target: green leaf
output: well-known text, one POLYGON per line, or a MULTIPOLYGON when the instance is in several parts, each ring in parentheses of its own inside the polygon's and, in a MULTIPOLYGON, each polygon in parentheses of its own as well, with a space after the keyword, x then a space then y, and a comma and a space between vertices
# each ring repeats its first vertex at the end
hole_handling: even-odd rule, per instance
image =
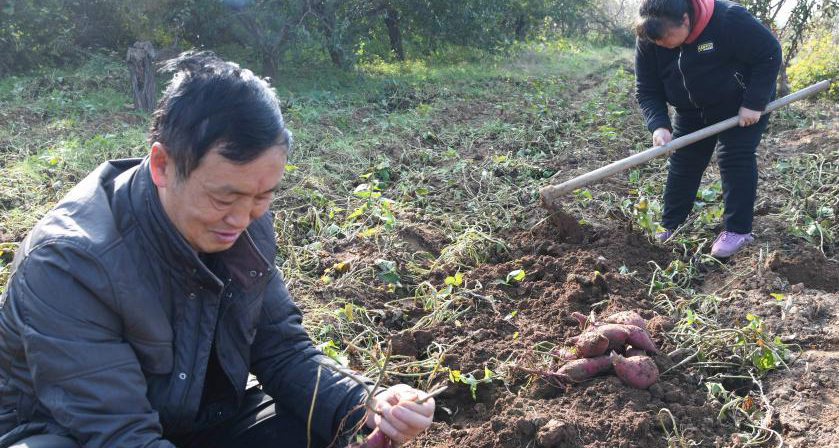
POLYGON ((524 270, 520 269, 512 271, 511 272, 507 274, 506 281, 507 283, 518 282, 522 281, 525 277, 526 274, 524 270))
POLYGON ((776 367, 776 361, 772 351, 766 348, 764 348, 759 351, 755 352, 752 356, 752 362, 759 370, 764 371, 770 370, 776 367))
POLYGON ((351 221, 360 216, 364 213, 364 207, 362 207, 355 209, 346 219, 347 221, 351 221))
POLYGON ((770 293, 770 297, 771 296, 777 300, 780 301, 784 299, 785 297, 785 295, 780 293, 770 293))
POLYGON ((449 276, 445 278, 444 282, 446 285, 461 286, 463 282, 463 277, 462 273, 458 272, 453 276, 449 276))
POLYGON ((450 382, 455 383, 460 382, 461 378, 461 372, 458 370, 449 370, 449 378, 450 382))

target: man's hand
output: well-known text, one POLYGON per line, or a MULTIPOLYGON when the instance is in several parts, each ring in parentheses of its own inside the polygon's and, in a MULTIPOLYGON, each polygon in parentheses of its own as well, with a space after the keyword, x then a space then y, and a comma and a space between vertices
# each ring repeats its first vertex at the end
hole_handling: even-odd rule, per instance
POLYGON ((739 108, 739 126, 744 127, 752 125, 756 123, 760 120, 762 111, 756 111, 743 107, 739 108))
POLYGON ((672 136, 670 130, 666 128, 659 128, 654 131, 652 138, 653 138, 653 146, 662 146, 668 143, 672 140, 672 136))
POLYGON ((367 424, 370 428, 378 428, 390 439, 395 443, 400 445, 409 441, 414 438, 429 427, 432 421, 435 407, 434 399, 430 398, 421 404, 417 402, 424 398, 427 394, 404 384, 399 384, 389 388, 375 397, 376 408, 381 414, 376 414, 368 411, 367 424))

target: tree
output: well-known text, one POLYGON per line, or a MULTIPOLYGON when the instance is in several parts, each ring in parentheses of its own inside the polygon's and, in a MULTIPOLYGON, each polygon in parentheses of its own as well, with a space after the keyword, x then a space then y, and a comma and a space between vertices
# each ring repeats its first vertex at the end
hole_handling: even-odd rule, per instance
POLYGON ((818 18, 825 20, 835 17, 839 11, 839 0, 744 0, 743 5, 772 31, 784 45, 784 53, 780 73, 779 95, 785 95, 789 93, 787 71, 790 62, 796 55, 806 35, 818 18), (789 15, 783 24, 779 23, 783 12, 789 10, 789 15))
POLYGON ((229 2, 234 8, 233 18, 235 24, 232 29, 234 36, 241 45, 252 48, 257 52, 262 64, 262 74, 273 79, 277 78, 279 63, 286 52, 305 30, 303 24, 305 20, 312 12, 309 0, 255 0, 246 6, 240 1, 229 2))

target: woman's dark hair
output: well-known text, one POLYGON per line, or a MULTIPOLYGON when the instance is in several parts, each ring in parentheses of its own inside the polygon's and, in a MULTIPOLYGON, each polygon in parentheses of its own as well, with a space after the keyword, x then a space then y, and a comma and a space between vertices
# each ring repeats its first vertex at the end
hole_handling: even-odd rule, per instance
POLYGON ((173 158, 179 179, 186 179, 210 149, 217 145, 222 156, 235 162, 246 163, 255 159, 272 146, 281 145, 289 155, 292 142, 292 135, 285 127, 277 96, 265 80, 231 62, 223 61, 210 52, 187 52, 174 59, 167 61, 161 71, 176 72, 158 104, 150 134, 150 141, 164 144, 169 155, 173 158))
POLYGON ((691 0, 642 0, 639 10, 639 17, 634 26, 634 32, 641 40, 650 41, 654 41, 662 39, 670 28, 679 27, 682 23, 684 14, 688 14, 691 26, 694 24, 694 12, 692 7, 691 0))

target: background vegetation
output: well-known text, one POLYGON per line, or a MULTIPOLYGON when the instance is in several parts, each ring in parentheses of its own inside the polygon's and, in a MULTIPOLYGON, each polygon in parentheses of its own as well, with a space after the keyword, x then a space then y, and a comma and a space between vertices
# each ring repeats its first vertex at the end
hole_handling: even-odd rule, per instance
MULTIPOLYGON (((446 322, 459 327, 464 316, 479 308, 519 306, 505 298, 487 296, 469 273, 516 241, 504 241, 504 232, 539 221, 536 190, 542 185, 628 155, 650 145, 633 97, 632 37, 627 31, 637 5, 630 0, 414 0, 252 0, 6 0, 0 7, 0 280, 3 285, 18 243, 41 216, 102 160, 145 155, 148 116, 134 109, 123 54, 137 40, 152 41, 161 59, 189 48, 209 49, 273 79, 297 145, 275 207, 280 267, 295 298, 305 310, 307 329, 325 353, 371 375, 378 371, 383 342, 414 313, 414 329, 427 329, 446 322)), ((651 276, 620 270, 647 287, 658 311, 677 322, 677 331, 667 337, 676 345, 694 347, 705 364, 732 361, 727 348, 770 354, 766 357, 739 356, 729 374, 760 376, 781 366, 761 337, 731 342, 716 321, 722 293, 698 289, 707 272, 738 280, 764 268, 764 254, 784 245, 805 246, 835 260, 839 251, 836 147, 828 144, 796 153, 777 142, 787 138, 814 139, 829 132, 826 116, 836 111, 835 96, 775 113, 766 139, 782 160, 762 160, 762 173, 774 189, 761 192, 763 220, 778 224, 769 237, 742 262, 722 266, 706 254, 723 210, 719 176, 712 172, 696 200, 697 212, 673 244, 679 258, 668 265, 656 266, 651 276)), ((744 3, 784 40, 790 84, 793 89, 839 75, 835 5, 829 0, 752 0, 744 3)), ((651 237, 660 221, 664 161, 659 160, 613 179, 613 184, 577 192, 568 199, 567 210, 604 234, 620 225, 651 237)), ((441 360, 460 343, 441 339, 417 359, 394 358, 393 376, 425 388, 443 371, 441 360)), ((474 389, 491 385, 505 360, 494 360, 487 370, 463 371, 459 381, 474 389)), ((746 397, 729 396, 714 385, 713 394, 737 409, 746 397)), ((758 335, 760 324, 753 316, 744 327, 758 335)), ((771 285, 773 304, 786 291, 771 285)), ((744 306, 732 322, 748 319, 744 306)), ((510 342, 531 337, 514 332, 510 342)), ((751 413, 743 421, 752 424, 760 419, 751 413)), ((507 275, 504 284, 523 280, 507 275)), ((515 322, 516 310, 502 320, 515 322)))

